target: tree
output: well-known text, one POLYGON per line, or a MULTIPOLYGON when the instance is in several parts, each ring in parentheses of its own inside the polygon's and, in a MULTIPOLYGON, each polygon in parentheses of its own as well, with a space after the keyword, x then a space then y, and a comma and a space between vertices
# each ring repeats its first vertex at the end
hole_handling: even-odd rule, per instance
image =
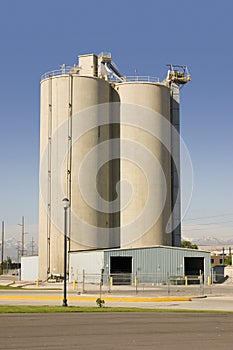
POLYGON ((228 255, 228 257, 227 255, 224 259, 224 265, 230 266, 231 264, 232 266, 232 257, 228 255))
POLYGON ((186 240, 182 240, 181 245, 182 248, 193 249, 198 249, 198 246, 196 244, 192 244, 190 241, 186 240))
POLYGON ((10 257, 8 256, 6 260, 3 261, 3 269, 7 269, 7 270, 11 268, 12 261, 10 257))

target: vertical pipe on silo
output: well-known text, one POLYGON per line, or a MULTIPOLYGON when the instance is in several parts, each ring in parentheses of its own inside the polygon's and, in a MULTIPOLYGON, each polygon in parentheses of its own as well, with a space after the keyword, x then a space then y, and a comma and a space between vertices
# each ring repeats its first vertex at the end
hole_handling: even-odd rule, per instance
POLYGON ((171 122, 172 126, 171 131, 171 189, 172 218, 172 246, 181 247, 181 210, 180 187, 180 127, 179 104, 179 87, 176 83, 171 83, 170 90, 171 88, 171 100, 170 104, 171 108, 171 122))
POLYGON ((52 78, 49 78, 48 99, 48 173, 47 194, 47 274, 50 274, 50 252, 51 246, 50 248, 51 227, 51 152, 52 144, 51 146, 52 128, 52 78))

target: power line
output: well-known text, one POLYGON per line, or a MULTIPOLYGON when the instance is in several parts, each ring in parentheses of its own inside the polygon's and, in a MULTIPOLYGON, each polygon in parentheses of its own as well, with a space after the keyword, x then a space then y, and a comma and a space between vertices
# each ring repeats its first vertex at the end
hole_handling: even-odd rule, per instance
POLYGON ((233 220, 228 221, 216 222, 202 223, 196 224, 199 225, 205 226, 210 225, 217 225, 225 223, 233 223, 233 220))
POLYGON ((233 213, 227 213, 229 214, 224 214, 212 216, 201 217, 193 218, 189 218, 182 220, 185 221, 193 221, 203 219, 211 218, 220 217, 229 216, 233 215, 233 213))
POLYGON ((200 230, 198 231, 202 230, 202 231, 207 229, 211 230, 212 228, 212 230, 215 228, 204 227, 206 228, 189 228, 185 227, 187 228, 183 227, 184 230, 187 231, 193 231, 200 230))

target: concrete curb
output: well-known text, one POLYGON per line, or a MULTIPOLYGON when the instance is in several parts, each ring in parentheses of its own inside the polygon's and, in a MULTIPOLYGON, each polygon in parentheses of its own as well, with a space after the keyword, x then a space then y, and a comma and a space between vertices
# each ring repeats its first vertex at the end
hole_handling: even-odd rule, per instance
MULTIPOLYGON (((122 296, 114 297, 106 297, 102 296, 103 299, 107 302, 162 302, 181 301, 191 301, 191 298, 187 297, 120 297, 122 296)), ((71 296, 70 299, 70 300, 95 301, 98 296, 96 297, 87 297, 83 296, 85 297, 74 297, 74 300, 71 296)))
MULTIPOLYGON (((135 297, 103 297, 105 296, 101 297, 107 302, 161 302, 182 301, 190 301, 193 300, 189 297, 135 297)), ((31 300, 60 300, 60 301, 64 298, 61 296, 51 296, 31 295, 0 295, 0 299, 31 300)), ((100 296, 79 296, 75 297, 71 296, 69 297, 68 295, 68 301, 96 301, 96 299, 100 296)))

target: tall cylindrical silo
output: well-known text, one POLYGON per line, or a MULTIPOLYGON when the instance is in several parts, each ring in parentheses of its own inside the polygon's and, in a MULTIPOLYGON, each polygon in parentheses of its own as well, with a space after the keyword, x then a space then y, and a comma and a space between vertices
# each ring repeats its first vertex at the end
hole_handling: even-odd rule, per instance
MULTIPOLYGON (((171 213, 171 160, 169 147, 170 145, 170 89, 163 84, 138 81, 140 82, 124 82, 116 84, 115 88, 119 95, 121 103, 121 120, 120 127, 121 149, 120 172, 121 180, 125 180, 129 182, 132 188, 132 197, 127 207, 121 211, 121 247, 139 247, 155 245, 171 245, 172 241, 171 233, 167 233, 167 226, 171 213), (130 154, 134 159, 127 159, 127 147, 131 147, 127 141, 131 141, 135 146, 135 152, 130 154), (135 236, 123 228, 131 227, 131 230, 137 231, 137 224, 142 226, 135 236), (148 221, 154 215, 156 216, 153 224, 148 227, 148 221), (150 194, 154 197, 148 206, 148 197, 150 194), (139 157, 143 158, 144 163, 141 166, 138 162, 139 157), (153 157, 158 163, 156 168, 153 167, 153 157), (163 208, 156 213, 157 208, 161 207, 162 200, 164 201, 163 208), (145 153, 145 157, 139 154, 141 147, 145 153), (142 216, 141 222, 137 220, 140 215, 142 216), (146 216, 146 210, 150 216, 146 216)), ((124 200, 124 189, 121 192, 121 199, 124 200)))
MULTIPOLYGON (((110 179, 111 166, 107 163, 99 169, 98 166, 100 159, 103 155, 98 151, 98 145, 102 142, 111 138, 111 129, 107 121, 106 125, 98 126, 102 111, 98 106, 109 102, 109 82, 96 77, 62 73, 54 76, 47 76, 41 82, 41 122, 40 155, 41 163, 40 167, 41 177, 40 190, 39 240, 40 278, 44 279, 49 274, 62 274, 63 268, 63 257, 61 253, 63 249, 63 217, 62 196, 68 197, 71 203, 69 225, 69 249, 74 250, 116 247, 119 246, 119 238, 107 236, 103 239, 93 234, 88 239, 87 232, 83 228, 86 224, 93 228, 100 227, 108 229, 111 225, 112 217, 108 211, 102 212, 98 210, 99 201, 95 192, 90 190, 90 193, 86 193, 87 199, 91 197, 91 205, 84 198, 79 187, 79 175, 80 165, 91 150, 97 146, 92 163, 88 165, 90 170, 85 174, 84 187, 88 189, 96 181, 97 190, 107 202, 111 198, 110 179), (92 120, 90 126, 80 134, 76 129, 84 125, 90 115, 92 120)), ((109 160, 110 151, 108 148, 104 150, 109 154, 105 155, 109 160)))

